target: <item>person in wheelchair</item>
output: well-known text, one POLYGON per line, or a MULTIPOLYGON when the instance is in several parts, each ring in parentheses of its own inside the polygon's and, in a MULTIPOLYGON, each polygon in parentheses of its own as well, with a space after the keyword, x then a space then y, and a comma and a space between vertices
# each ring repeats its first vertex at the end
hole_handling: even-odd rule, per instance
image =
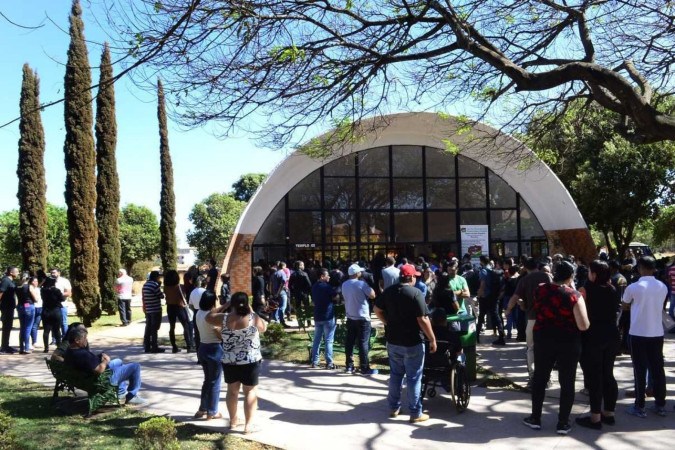
POLYGON ((437 342, 437 351, 434 353, 427 352, 425 356, 425 369, 430 368, 449 368, 452 364, 463 353, 459 333, 448 326, 447 317, 447 311, 443 308, 437 307, 431 311, 430 319, 437 342))

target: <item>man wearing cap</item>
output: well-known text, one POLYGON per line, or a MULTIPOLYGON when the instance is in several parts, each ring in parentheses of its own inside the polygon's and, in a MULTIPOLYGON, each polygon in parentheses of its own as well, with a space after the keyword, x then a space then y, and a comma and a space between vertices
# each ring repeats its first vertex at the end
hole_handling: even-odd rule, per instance
POLYGON ((373 375, 379 372, 375 369, 370 369, 368 356, 369 348, 369 341, 371 330, 370 313, 368 299, 375 299, 375 291, 359 278, 363 269, 357 264, 352 264, 348 269, 349 278, 342 285, 342 294, 344 299, 347 322, 347 333, 345 345, 346 365, 346 373, 354 373, 353 351, 354 345, 358 341, 361 375, 373 375))
POLYGON ((407 264, 400 267, 400 282, 386 289, 376 301, 375 313, 385 326, 385 332, 390 368, 389 390, 387 398, 390 410, 390 417, 397 417, 400 412, 402 384, 405 375, 407 382, 408 405, 411 424, 429 420, 429 415, 422 412, 421 383, 425 355, 424 336, 428 338, 430 354, 436 352, 436 341, 432 327, 428 317, 428 311, 424 297, 418 289, 414 287, 416 280, 421 274, 414 266, 407 264))

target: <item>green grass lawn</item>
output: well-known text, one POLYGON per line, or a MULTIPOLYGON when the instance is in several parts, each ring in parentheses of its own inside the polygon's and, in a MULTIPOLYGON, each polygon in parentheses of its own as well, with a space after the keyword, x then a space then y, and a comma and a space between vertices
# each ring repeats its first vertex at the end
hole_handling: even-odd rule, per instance
MULTIPOLYGON (((153 416, 136 409, 111 407, 104 413, 98 414, 88 419, 81 417, 87 410, 86 398, 64 400, 59 408, 51 404, 52 388, 18 378, 4 376, 0 375, 0 409, 14 418, 13 434, 18 438, 11 450, 48 449, 86 449, 115 450, 133 449, 135 431, 139 424, 153 416)), ((275 449, 273 447, 242 439, 236 436, 210 432, 205 429, 189 424, 176 423, 177 434, 181 449, 233 449, 252 450, 275 449)))
MULTIPOLYGON (((288 338, 280 343, 273 343, 265 342, 263 336, 263 356, 268 359, 274 359, 301 364, 309 365, 309 353, 307 347, 310 341, 308 333, 303 331, 292 331, 287 333, 288 338)), ((379 330, 375 343, 369 352, 370 364, 372 368, 377 368, 381 373, 388 374, 389 370, 388 359, 385 342, 382 330, 379 330)), ((344 353, 334 352, 334 363, 343 369, 345 366, 345 357, 344 353)), ((356 347, 354 357, 356 365, 358 365, 358 350, 356 347)), ((325 363, 322 353, 321 359, 321 363, 325 363)))

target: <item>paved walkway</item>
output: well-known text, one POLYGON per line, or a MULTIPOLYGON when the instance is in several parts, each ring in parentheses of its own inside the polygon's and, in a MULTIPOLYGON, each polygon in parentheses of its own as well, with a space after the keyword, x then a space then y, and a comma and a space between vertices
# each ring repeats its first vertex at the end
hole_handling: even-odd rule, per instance
MULTIPOLYGON (((620 449, 671 449, 675 438, 675 412, 664 418, 651 414, 645 419, 632 418, 622 411, 631 401, 623 398, 623 391, 630 386, 632 375, 629 358, 622 355, 617 362, 616 373, 620 388, 620 399, 617 408, 617 425, 599 432, 575 426, 567 437, 555 435, 558 390, 556 385, 549 391, 541 431, 534 431, 520 424, 530 407, 530 395, 510 390, 474 387, 468 412, 457 414, 448 396, 444 394, 424 402, 433 419, 418 425, 409 425, 405 414, 389 420, 386 402, 387 376, 365 377, 341 374, 278 361, 264 361, 261 379, 259 408, 257 422, 261 429, 247 438, 286 449, 344 448, 399 449, 416 447, 425 449, 458 448, 475 448, 488 443, 492 449, 508 448, 573 449, 585 448, 620 449)), ((197 409, 203 376, 194 354, 144 354, 139 344, 144 328, 143 320, 126 327, 111 327, 90 336, 92 349, 107 351, 111 356, 142 363, 143 370, 143 396, 150 401, 148 410, 158 414, 168 414, 176 420, 190 422, 225 433, 227 420, 193 421, 192 416, 197 409)), ((524 345, 511 340, 506 348, 493 348, 488 345, 479 346, 479 363, 519 383, 525 382, 524 345)), ((35 354, 23 356, 0 355, 0 373, 25 378, 52 386, 53 380, 38 349, 35 354)), ((672 407, 675 381, 675 339, 668 334, 665 348, 669 395, 668 409, 672 407)), ((588 411, 587 397, 578 394, 572 416, 588 411)), ((223 390, 220 410, 226 415, 223 390)), ((159 333, 167 334, 165 323, 159 333)), ((18 340, 16 330, 11 337, 18 340)), ((582 388, 578 378, 577 389, 582 388)))

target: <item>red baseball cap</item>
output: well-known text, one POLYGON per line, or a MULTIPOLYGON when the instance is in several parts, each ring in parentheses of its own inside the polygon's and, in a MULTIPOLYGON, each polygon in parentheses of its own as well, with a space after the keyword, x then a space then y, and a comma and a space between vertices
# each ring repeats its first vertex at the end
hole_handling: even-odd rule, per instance
POLYGON ((422 274, 417 270, 415 266, 411 264, 406 264, 401 266, 400 271, 400 275, 404 277, 409 277, 414 276, 418 277, 422 274))

